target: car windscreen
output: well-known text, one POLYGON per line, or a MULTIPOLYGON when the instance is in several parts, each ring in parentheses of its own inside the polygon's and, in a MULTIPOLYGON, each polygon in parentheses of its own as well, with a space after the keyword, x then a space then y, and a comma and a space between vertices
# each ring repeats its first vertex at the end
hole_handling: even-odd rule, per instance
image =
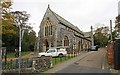
POLYGON ((53 49, 47 51, 48 53, 55 52, 55 50, 51 50, 53 49))

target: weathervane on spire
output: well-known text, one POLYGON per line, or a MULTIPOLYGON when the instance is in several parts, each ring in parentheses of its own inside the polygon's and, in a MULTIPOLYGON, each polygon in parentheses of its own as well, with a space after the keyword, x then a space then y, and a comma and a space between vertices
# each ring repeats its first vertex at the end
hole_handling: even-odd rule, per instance
POLYGON ((50 4, 48 4, 48 8, 50 8, 50 4))

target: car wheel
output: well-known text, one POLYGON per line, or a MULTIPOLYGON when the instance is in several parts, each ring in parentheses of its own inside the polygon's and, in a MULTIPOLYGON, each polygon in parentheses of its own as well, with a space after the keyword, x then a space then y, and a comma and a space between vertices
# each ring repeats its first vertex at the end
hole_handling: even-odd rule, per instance
POLYGON ((59 57, 63 57, 63 54, 59 54, 59 57))
POLYGON ((43 57, 45 57, 45 55, 40 56, 43 57))

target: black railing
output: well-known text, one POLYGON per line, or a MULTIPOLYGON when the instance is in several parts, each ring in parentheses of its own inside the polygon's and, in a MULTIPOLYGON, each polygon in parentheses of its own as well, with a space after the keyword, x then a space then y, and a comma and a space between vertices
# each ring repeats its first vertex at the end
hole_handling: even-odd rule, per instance
MULTIPOLYGON (((8 60, 5 62, 4 60, 2 63, 2 70, 7 70, 14 69, 18 69, 19 65, 19 63, 18 59, 12 59, 8 60)), ((25 59, 21 59, 21 63, 20 64, 21 66, 19 67, 24 68, 28 68, 32 67, 33 58, 28 58, 30 59, 27 58, 25 59)))
MULTIPOLYGON (((21 59, 20 68, 22 73, 23 72, 31 72, 29 73, 34 72, 42 72, 47 70, 52 67, 55 67, 53 66, 59 63, 75 57, 78 55, 79 55, 80 52, 77 52, 73 51, 73 52, 66 55, 62 57, 41 57, 27 58, 21 59)), ((17 58, 12 59, 14 58, 8 60, 7 58, 6 63, 3 59, 2 63, 2 67, 3 73, 8 72, 18 72, 19 70, 19 62, 17 58)))

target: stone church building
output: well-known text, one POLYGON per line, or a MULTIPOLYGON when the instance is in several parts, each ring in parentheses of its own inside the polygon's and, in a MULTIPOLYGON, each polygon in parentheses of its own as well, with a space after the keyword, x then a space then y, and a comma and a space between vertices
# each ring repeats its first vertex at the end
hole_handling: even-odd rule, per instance
POLYGON ((66 49, 68 53, 72 53, 75 52, 73 53, 79 52, 88 48, 91 46, 91 40, 86 38, 85 37, 83 32, 76 26, 75 26, 60 16, 50 9, 49 4, 48 7, 41 22, 40 26, 40 30, 38 35, 39 41, 39 49, 40 53, 42 51, 46 51, 50 48, 53 47, 57 47, 66 48, 66 49))

